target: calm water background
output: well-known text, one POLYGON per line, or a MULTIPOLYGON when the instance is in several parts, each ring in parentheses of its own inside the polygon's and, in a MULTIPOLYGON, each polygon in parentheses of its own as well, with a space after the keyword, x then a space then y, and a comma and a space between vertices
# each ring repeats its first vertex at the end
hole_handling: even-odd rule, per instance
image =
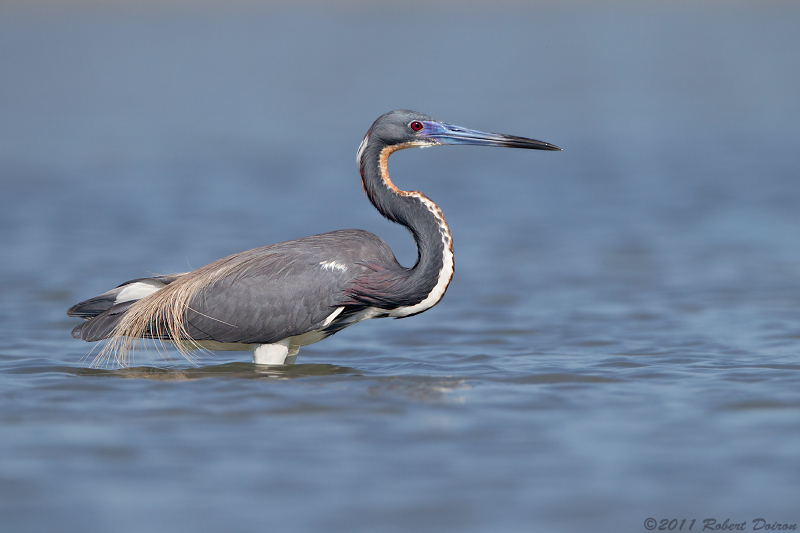
POLYGON ((0 15, 0 528, 4 531, 643 531, 646 517, 800 523, 800 7, 797 2, 671 2, 460 5, 354 3, 341 5, 169 4, 2 4, 0 15), (354 151, 378 114, 408 107, 463 126, 539 138, 565 148, 559 153, 456 147, 397 153, 389 166, 399 187, 422 190, 441 205, 455 236, 457 270, 443 303, 418 318, 366 322, 303 350, 296 366, 268 373, 248 363, 247 353, 222 353, 189 363, 141 355, 136 369, 90 368, 89 345, 71 339, 66 307, 134 277, 187 270, 246 248, 340 228, 365 228, 383 236, 406 265, 416 257, 406 232, 382 220, 364 198, 356 175, 354 151))

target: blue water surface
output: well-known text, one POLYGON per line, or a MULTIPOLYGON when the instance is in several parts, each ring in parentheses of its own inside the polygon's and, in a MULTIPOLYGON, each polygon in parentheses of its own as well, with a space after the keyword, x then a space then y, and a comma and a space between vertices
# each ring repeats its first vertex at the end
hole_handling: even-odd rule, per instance
POLYGON ((646 531, 645 519, 703 521, 800 523, 800 124, 800 4, 789 2, 727 3, 388 3, 96 3, 38 2, 0 5, 0 527, 3 531, 120 532, 161 531, 646 531), (67 307, 132 278, 187 270, 247 248, 341 228, 364 228, 383 236, 406 266, 417 257, 408 232, 381 219, 361 192, 355 165, 355 150, 374 118, 397 107, 414 109, 461 126, 537 138, 564 147, 560 153, 460 147, 400 151, 389 164, 398 187, 423 191, 441 206, 455 236, 456 274, 441 304, 413 319, 367 321, 302 350, 297 365, 281 369, 252 366, 246 352, 201 353, 193 365, 174 351, 139 353, 133 368, 91 367, 93 346, 71 339, 67 307))

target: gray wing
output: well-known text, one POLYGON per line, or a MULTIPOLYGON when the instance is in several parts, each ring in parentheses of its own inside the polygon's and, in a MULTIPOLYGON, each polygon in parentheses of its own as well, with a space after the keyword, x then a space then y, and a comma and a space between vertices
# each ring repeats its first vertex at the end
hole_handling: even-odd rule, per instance
POLYGON ((225 343, 271 343, 321 328, 325 321, 340 305, 342 292, 363 268, 349 263, 345 271, 325 269, 316 258, 280 255, 270 260, 268 272, 252 272, 226 277, 193 297, 186 313, 186 330, 189 337, 195 340, 212 340, 225 343))
POLYGON ((337 321, 345 320, 364 306, 347 306, 349 289, 358 278, 375 271, 367 265, 378 263, 402 269, 385 243, 373 234, 358 230, 343 230, 277 244, 237 254, 245 267, 195 294, 186 313, 186 329, 190 338, 200 341, 209 340, 226 343, 273 343, 287 338, 330 327, 330 334, 338 329, 334 323, 326 324, 327 320, 338 307, 346 306, 347 312, 337 314, 337 321))

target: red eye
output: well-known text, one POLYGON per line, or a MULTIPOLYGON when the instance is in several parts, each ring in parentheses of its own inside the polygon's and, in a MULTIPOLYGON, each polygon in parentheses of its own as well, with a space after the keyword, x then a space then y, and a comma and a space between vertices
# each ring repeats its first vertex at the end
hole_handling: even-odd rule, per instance
POLYGON ((419 131, 423 129, 423 125, 420 121, 414 121, 410 123, 410 128, 414 131, 419 131))

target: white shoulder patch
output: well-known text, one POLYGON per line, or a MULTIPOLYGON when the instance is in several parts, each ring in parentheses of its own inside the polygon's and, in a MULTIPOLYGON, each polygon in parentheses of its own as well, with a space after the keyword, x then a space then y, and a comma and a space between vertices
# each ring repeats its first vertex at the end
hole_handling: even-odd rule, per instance
POLYGON ((347 270, 347 266, 341 263, 334 261, 323 261, 319 263, 323 270, 328 270, 332 271, 337 270, 343 272, 347 270))

